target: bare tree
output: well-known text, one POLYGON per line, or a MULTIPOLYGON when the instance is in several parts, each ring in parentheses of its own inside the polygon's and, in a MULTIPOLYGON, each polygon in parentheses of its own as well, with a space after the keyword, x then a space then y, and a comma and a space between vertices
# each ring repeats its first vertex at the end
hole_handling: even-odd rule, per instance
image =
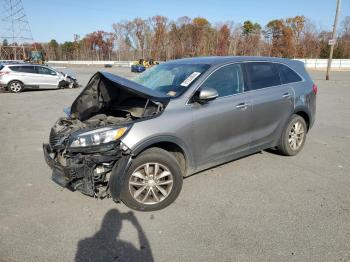
POLYGON ((168 20, 166 17, 157 15, 158 16, 153 16, 150 20, 150 25, 151 23, 154 34, 153 32, 153 39, 151 39, 152 50, 151 51, 151 57, 155 59, 160 59, 165 60, 166 58, 166 44, 167 26, 168 20))
MULTIPOLYGON (((327 47, 330 36, 329 32, 320 32, 310 20, 302 15, 283 19, 273 19, 263 28, 257 23, 247 20, 242 24, 230 21, 212 24, 204 17, 192 18, 185 16, 171 22, 166 16, 157 15, 146 19, 138 18, 116 22, 112 26, 114 32, 107 32, 100 30, 90 33, 82 37, 74 34, 74 40, 58 44, 54 39, 47 43, 35 43, 35 48, 39 48, 45 52, 48 59, 63 59, 110 60, 114 59, 121 60, 133 60, 141 58, 148 59, 165 60, 185 57, 219 55, 262 55, 282 57, 307 57, 311 58, 326 57, 329 51, 327 47)), ((334 51, 334 58, 350 58, 350 17, 348 16, 342 21, 334 51)))
POLYGON ((136 18, 132 21, 133 25, 132 27, 133 31, 133 32, 136 37, 138 44, 138 46, 141 51, 141 58, 144 59, 145 43, 146 38, 146 34, 148 30, 148 26, 146 22, 147 21, 140 18, 136 18))

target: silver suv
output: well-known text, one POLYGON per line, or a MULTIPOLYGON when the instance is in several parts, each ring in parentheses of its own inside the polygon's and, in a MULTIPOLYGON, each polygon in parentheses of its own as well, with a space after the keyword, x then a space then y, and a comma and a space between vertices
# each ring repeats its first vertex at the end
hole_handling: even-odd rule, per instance
POLYGON ((69 87, 71 88, 79 86, 76 79, 70 75, 65 74, 47 66, 22 63, 12 63, 8 63, 0 64, 0 86, 14 93, 18 93, 26 89, 35 89, 44 88, 44 89, 69 87))
POLYGON ((284 155, 291 156, 297 154, 303 148, 307 133, 314 123, 317 88, 305 70, 303 63, 286 59, 259 57, 208 57, 176 60, 158 65, 140 75, 132 81, 104 72, 97 72, 73 103, 66 117, 59 119, 51 130, 49 143, 43 146, 46 161, 53 171, 52 179, 61 186, 74 190, 78 190, 87 195, 100 198, 109 197, 116 201, 122 200, 129 207, 137 210, 150 211, 166 207, 176 199, 181 190, 183 177, 264 149, 276 148, 284 155))

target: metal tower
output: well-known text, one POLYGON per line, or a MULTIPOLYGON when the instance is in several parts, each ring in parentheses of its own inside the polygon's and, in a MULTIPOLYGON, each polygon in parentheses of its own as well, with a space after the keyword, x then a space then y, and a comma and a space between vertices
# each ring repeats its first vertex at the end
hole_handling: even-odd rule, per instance
POLYGON ((0 51, 0 59, 9 60, 26 59, 25 47, 29 45, 33 40, 31 31, 28 20, 23 7, 22 0, 1 0, 1 9, 0 34, 0 38, 1 42, 0 51))

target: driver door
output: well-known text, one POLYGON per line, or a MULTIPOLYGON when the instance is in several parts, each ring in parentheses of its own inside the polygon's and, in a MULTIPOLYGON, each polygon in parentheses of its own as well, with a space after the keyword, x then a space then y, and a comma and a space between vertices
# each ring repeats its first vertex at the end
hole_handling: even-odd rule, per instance
POLYGON ((250 130, 252 125, 251 120, 252 112, 251 99, 249 94, 244 93, 244 87, 242 70, 240 64, 231 64, 219 68, 206 79, 200 88, 207 87, 216 89, 219 95, 215 100, 204 103, 199 103, 195 102, 191 104, 191 108, 193 117, 194 156, 198 169, 203 169, 232 159, 234 155, 248 148, 251 141, 251 135, 250 130))

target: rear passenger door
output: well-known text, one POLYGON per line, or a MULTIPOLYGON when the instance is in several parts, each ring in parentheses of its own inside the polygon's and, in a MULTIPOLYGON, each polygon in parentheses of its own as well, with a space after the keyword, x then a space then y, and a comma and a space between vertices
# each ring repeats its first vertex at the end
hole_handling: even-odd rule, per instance
POLYGON ((35 87, 36 73, 33 65, 17 65, 16 66, 12 66, 8 67, 14 72, 12 73, 15 77, 15 79, 20 81, 27 87, 35 87))
POLYGON ((57 88, 58 86, 59 78, 58 74, 54 71, 46 67, 40 66, 35 66, 37 74, 37 81, 41 88, 57 88))
POLYGON ((290 85, 286 84, 282 84, 279 67, 277 63, 263 62, 248 62, 244 64, 246 73, 247 82, 247 86, 252 96, 252 146, 270 146, 273 142, 278 140, 282 129, 294 110, 294 91, 290 85))

